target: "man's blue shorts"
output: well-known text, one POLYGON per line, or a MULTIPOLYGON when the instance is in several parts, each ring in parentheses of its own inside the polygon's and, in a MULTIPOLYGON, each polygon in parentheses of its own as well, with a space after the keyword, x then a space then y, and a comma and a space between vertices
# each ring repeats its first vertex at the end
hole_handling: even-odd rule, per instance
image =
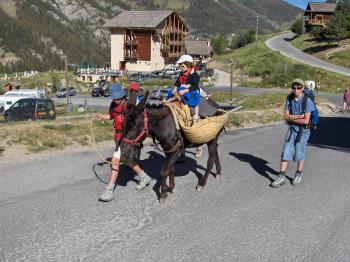
POLYGON ((281 158, 284 161, 289 161, 293 159, 296 162, 298 162, 305 159, 307 143, 308 140, 310 135, 310 129, 304 129, 301 136, 300 142, 299 142, 295 144, 296 139, 299 132, 292 127, 290 127, 287 132, 284 144, 282 153, 281 158))

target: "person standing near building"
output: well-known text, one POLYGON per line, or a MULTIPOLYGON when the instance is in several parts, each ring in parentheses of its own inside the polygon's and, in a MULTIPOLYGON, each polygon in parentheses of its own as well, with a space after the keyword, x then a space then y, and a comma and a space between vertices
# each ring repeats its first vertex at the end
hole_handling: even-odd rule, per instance
POLYGON ((349 114, 350 110, 349 108, 350 106, 350 88, 348 87, 347 87, 344 92, 343 97, 343 112, 346 112, 346 110, 349 114))
POLYGON ((304 169, 305 159, 307 144, 310 134, 309 123, 312 111, 316 109, 311 99, 308 96, 304 105, 303 104, 303 99, 305 94, 303 93, 304 87, 304 82, 300 79, 295 79, 292 83, 292 93, 286 98, 284 118, 289 125, 285 140, 281 157, 280 168, 280 172, 276 180, 270 185, 274 188, 284 185, 286 179, 285 175, 288 167, 288 162, 293 159, 298 162, 297 169, 292 184, 296 186, 302 182, 302 173, 304 169))
MULTIPOLYGON (((115 131, 114 136, 116 147, 112 157, 111 164, 111 173, 109 183, 103 192, 99 197, 99 201, 106 202, 113 200, 114 196, 114 189, 116 185, 117 178, 119 174, 119 168, 121 153, 120 144, 122 137, 122 132, 124 120, 125 118, 124 113, 127 108, 126 92, 119 83, 113 83, 110 88, 110 97, 112 101, 110 105, 109 112, 108 114, 97 114, 96 117, 101 121, 114 120, 114 127, 115 131)), ((136 171, 138 183, 136 187, 137 190, 140 190, 144 188, 149 185, 152 179, 144 172, 138 164, 129 167, 136 171)), ((132 89, 134 87, 129 87, 132 89)))

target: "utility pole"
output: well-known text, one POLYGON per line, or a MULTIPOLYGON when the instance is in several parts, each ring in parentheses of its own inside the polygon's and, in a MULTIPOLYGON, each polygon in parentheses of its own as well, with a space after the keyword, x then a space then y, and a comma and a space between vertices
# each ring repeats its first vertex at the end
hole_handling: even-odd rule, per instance
POLYGON ((66 93, 67 101, 66 110, 67 112, 71 112, 72 110, 72 104, 71 104, 68 91, 69 91, 69 85, 67 65, 67 56, 64 57, 65 65, 65 77, 66 89, 66 93))
POLYGON ((259 16, 256 16, 256 42, 258 40, 258 36, 259 24, 259 16))
POLYGON ((230 108, 232 108, 233 100, 232 102, 233 98, 232 90, 233 88, 233 59, 231 59, 231 63, 230 74, 230 108))

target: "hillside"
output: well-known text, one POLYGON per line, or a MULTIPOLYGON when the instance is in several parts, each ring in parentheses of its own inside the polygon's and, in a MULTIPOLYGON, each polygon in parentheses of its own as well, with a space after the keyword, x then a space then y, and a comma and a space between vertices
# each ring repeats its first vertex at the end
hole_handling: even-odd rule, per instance
POLYGON ((109 33, 102 25, 123 10, 138 9, 176 9, 190 27, 192 36, 201 36, 208 37, 219 33, 226 34, 239 33, 256 27, 256 16, 259 16, 259 33, 273 32, 281 30, 284 24, 292 21, 302 11, 280 0, 203 0, 199 1, 193 0, 89 0, 0 0, 0 72, 20 71, 33 69, 37 70, 58 69, 63 67, 62 57, 67 56, 69 63, 80 65, 84 63, 104 65, 109 64, 109 33))

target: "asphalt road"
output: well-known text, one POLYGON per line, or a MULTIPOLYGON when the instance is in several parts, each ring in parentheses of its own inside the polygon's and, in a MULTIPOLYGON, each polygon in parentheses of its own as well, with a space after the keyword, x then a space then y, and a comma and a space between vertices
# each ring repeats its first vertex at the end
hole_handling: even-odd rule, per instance
MULTIPOLYGON (((109 97, 92 97, 88 95, 79 95, 70 97, 71 101, 74 105, 84 105, 86 99, 87 107, 103 111, 107 111, 109 107, 111 101, 109 97)), ((236 92, 250 94, 261 94, 275 92, 286 92, 286 94, 291 91, 288 88, 288 90, 277 88, 262 88, 246 87, 237 86, 233 87, 233 92, 236 92)), ((331 102, 341 107, 343 102, 342 99, 342 94, 331 94, 320 92, 318 95, 329 100, 331 102)), ((229 92, 231 87, 227 86, 215 86, 210 89, 211 92, 229 92)), ((58 102, 66 103, 66 98, 54 98, 55 101, 58 102)), ((151 103, 159 103, 159 100, 150 100, 151 103)))
MULTIPOLYGON (((321 118, 321 127, 310 140, 303 183, 297 188, 288 183, 277 190, 268 186, 278 172, 280 152, 286 129, 284 123, 255 129, 233 131, 219 139, 219 152, 223 169, 223 178, 218 180, 211 176, 206 187, 199 194, 195 189, 198 175, 203 173, 207 155, 205 147, 204 157, 196 163, 190 151, 186 163, 176 164, 176 188, 173 196, 163 205, 158 203, 153 185, 140 192, 134 190, 135 183, 129 170, 123 167, 116 191, 116 199, 109 203, 99 203, 96 198, 104 186, 95 178, 93 167, 99 160, 95 152, 87 148, 32 156, 4 162, 0 159, 0 261, 270 261, 348 261, 350 256, 350 186, 349 165, 350 142, 348 136, 350 129, 350 114, 341 114, 321 118)), ((154 178, 159 178, 159 170, 163 157, 147 145, 142 152, 142 166, 154 178)), ((108 166, 95 166, 96 171, 103 179, 107 178, 108 166)), ((112 152, 112 145, 104 145, 102 153, 107 156, 112 152)), ((288 176, 293 177, 295 166, 294 162, 289 169, 288 176)))
POLYGON ((320 68, 347 76, 350 76, 350 69, 334 65, 326 62, 313 56, 307 54, 292 46, 288 41, 290 39, 296 34, 292 33, 287 33, 285 34, 279 35, 267 40, 265 43, 271 49, 275 51, 279 51, 283 55, 300 62, 308 65, 320 68))

